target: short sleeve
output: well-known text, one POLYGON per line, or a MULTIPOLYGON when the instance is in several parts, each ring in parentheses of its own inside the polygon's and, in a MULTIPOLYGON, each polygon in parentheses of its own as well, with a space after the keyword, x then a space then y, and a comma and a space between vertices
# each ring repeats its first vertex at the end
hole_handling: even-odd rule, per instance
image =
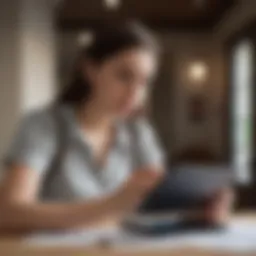
POLYGON ((163 150, 160 144, 159 139, 157 136, 155 131, 151 124, 146 120, 144 119, 139 119, 133 122, 132 128, 133 140, 132 139, 133 148, 133 152, 135 160, 135 164, 137 167, 142 166, 150 165, 157 166, 165 166, 165 158, 163 150))
POLYGON ((9 151, 5 160, 7 165, 14 164, 21 164, 41 173, 45 171, 49 167, 54 153, 56 141, 55 137, 55 130, 54 123, 52 117, 48 111, 39 111, 28 115, 24 117, 19 126, 9 151))

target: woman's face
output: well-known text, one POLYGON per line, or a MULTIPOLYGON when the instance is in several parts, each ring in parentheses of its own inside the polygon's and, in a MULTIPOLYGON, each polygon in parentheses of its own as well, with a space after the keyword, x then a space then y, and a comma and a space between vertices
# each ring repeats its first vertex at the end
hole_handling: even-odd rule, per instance
POLYGON ((143 105, 150 81, 151 81, 155 73, 156 67, 156 61, 154 55, 148 50, 138 48, 129 50, 123 51, 104 61, 100 64, 89 67, 89 78, 93 87, 93 98, 97 103, 101 104, 101 108, 108 113, 115 116, 126 116, 130 114, 139 107, 143 105))

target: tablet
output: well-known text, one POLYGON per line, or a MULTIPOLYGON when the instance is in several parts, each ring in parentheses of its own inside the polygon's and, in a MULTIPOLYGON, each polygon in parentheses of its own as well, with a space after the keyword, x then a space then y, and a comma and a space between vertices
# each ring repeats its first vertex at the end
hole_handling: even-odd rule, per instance
POLYGON ((215 231, 220 231, 226 228, 222 225, 213 224, 197 218, 188 217, 192 213, 196 213, 207 199, 213 195, 216 192, 224 187, 232 186, 234 176, 231 169, 227 167, 218 167, 198 165, 196 166, 188 165, 190 166, 180 166, 168 173, 163 181, 145 200, 134 215, 127 219, 123 224, 124 229, 131 232, 142 235, 156 236, 170 234, 176 234, 184 232, 190 232, 210 230, 215 231))
POLYGON ((159 217, 155 216, 150 218, 141 216, 142 217, 136 216, 138 217, 128 219, 122 224, 123 229, 134 234, 146 236, 156 236, 175 235, 184 233, 195 232, 210 231, 214 232, 223 231, 225 228, 225 226, 220 224, 216 224, 208 222, 198 219, 188 219, 180 217, 177 218, 173 216, 168 217, 170 218, 159 217))
POLYGON ((234 176, 231 168, 224 166, 215 166, 193 165, 185 165, 174 168, 174 170, 170 170, 162 182, 145 200, 139 208, 139 212, 143 213, 144 212, 167 212, 195 208, 199 207, 202 203, 213 195, 219 190, 226 187, 232 186, 234 176))

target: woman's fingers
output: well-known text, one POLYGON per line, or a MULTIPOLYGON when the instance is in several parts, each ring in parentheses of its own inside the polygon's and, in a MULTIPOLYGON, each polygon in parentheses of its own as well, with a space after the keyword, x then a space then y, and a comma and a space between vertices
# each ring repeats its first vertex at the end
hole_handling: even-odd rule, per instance
POLYGON ((145 168, 138 170, 133 173, 129 181, 133 185, 138 187, 138 189, 144 189, 146 190, 151 189, 155 186, 161 181, 163 177, 163 173, 153 169, 148 168, 145 168))
POLYGON ((223 188, 216 192, 212 198, 211 197, 207 203, 206 202, 205 211, 206 219, 210 221, 210 222, 219 223, 225 223, 229 218, 232 212, 233 207, 235 198, 234 191, 230 188, 223 188))

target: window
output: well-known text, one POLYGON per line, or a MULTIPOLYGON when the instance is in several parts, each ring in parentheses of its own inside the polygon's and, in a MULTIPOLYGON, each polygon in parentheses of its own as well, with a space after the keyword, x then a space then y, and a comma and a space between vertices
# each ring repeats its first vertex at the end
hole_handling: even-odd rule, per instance
POLYGON ((233 62, 232 72, 233 76, 232 81, 233 90, 232 109, 232 141, 232 161, 233 163, 237 181, 241 183, 246 183, 250 182, 252 173, 251 174, 252 146, 252 107, 252 90, 253 86, 252 82, 253 66, 253 46, 249 40, 244 40, 237 45, 234 49, 232 62, 233 62))

